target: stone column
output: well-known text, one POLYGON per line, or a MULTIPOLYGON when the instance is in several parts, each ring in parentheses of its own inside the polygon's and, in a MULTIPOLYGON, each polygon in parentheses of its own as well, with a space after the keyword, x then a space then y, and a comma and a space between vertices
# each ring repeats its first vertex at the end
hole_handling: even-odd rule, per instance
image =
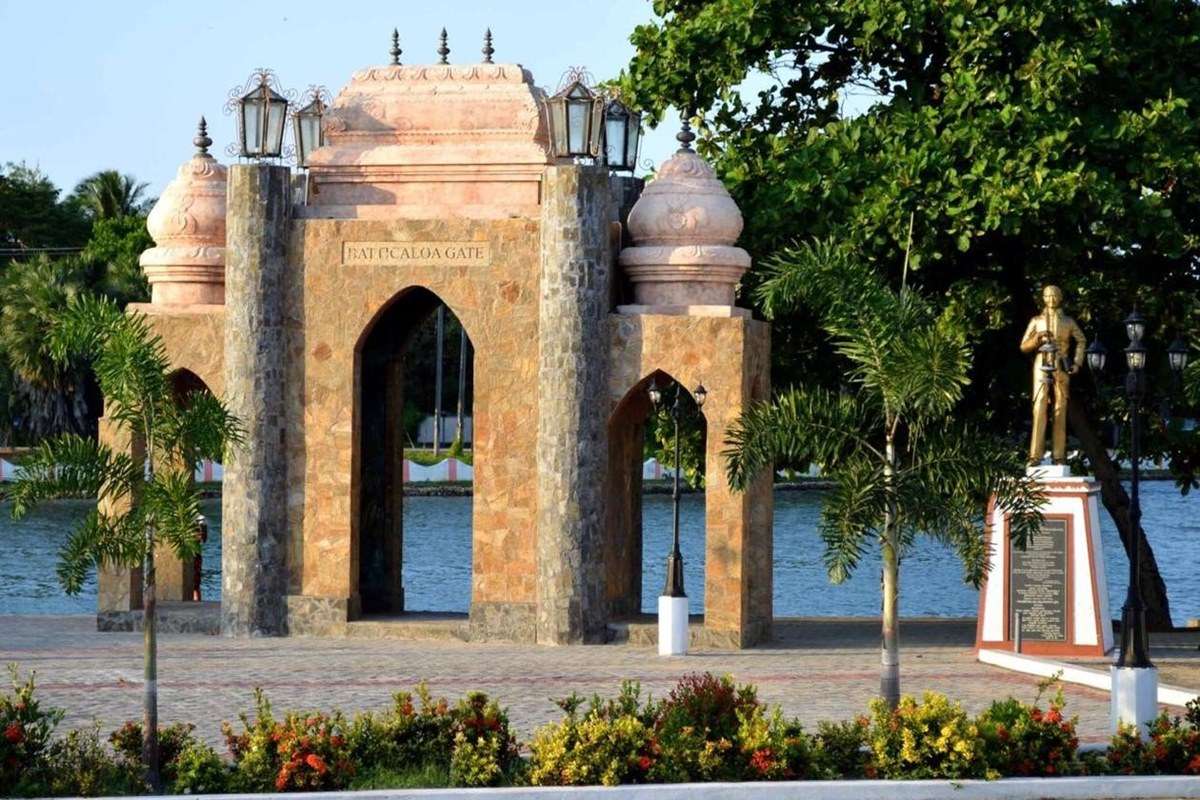
POLYGON ((609 224, 614 221, 607 172, 603 167, 566 165, 548 167, 543 180, 539 314, 537 535, 537 642, 555 645, 603 640, 604 622, 603 591, 604 486, 607 463, 607 322, 612 272, 609 224))
MULTIPOLYGON (((133 628, 132 616, 129 612, 140 611, 142 607, 142 571, 140 566, 133 568, 109 564, 98 568, 98 626, 100 630, 128 630, 133 628)), ((117 453, 128 452, 134 460, 145 460, 144 444, 134 440, 129 430, 105 416, 98 419, 98 437, 101 444, 107 445, 117 453)), ((131 501, 129 497, 117 500, 110 498, 98 501, 98 510, 105 514, 122 514, 129 510, 131 501)))
POLYGON ((285 449, 284 370, 285 344, 284 282, 290 213, 289 172, 287 167, 240 163, 229 168, 226 255, 225 383, 226 403, 246 428, 245 442, 226 460, 223 490, 222 564, 222 633, 235 636, 280 635, 286 633, 287 553, 287 478, 285 449))

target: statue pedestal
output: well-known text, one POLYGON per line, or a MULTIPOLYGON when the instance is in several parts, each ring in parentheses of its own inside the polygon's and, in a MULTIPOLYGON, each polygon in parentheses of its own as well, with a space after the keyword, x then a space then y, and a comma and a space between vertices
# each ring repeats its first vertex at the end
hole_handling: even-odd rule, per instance
POLYGON ((1066 466, 1031 466, 1028 474, 1041 483, 1046 499, 1042 529, 1028 542, 1025 551, 1015 548, 1010 540, 1008 515, 990 501, 987 513, 987 542, 991 566, 981 589, 975 649, 1003 650, 1049 656, 1103 656, 1110 652, 1114 644, 1101 546, 1098 497, 1100 485, 1086 478, 1070 476, 1066 466))

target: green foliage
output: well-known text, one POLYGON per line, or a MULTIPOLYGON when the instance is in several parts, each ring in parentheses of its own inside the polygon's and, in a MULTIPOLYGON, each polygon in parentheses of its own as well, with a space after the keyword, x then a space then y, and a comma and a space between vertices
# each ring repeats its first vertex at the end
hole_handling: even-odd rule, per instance
POLYGON ((816 733, 812 735, 811 756, 813 762, 812 776, 819 779, 864 778, 869 763, 868 752, 869 717, 863 717, 837 722, 819 721, 816 733))
POLYGON ((137 181, 132 175, 120 173, 116 170, 109 169, 100 171, 82 180, 75 188, 73 196, 89 216, 95 221, 115 219, 127 216, 142 214, 147 208, 148 201, 145 197, 146 183, 137 181))
POLYGON ((99 724, 89 727, 71 730, 64 737, 53 742, 47 754, 45 788, 50 795, 83 797, 137 794, 145 792, 146 788, 139 776, 140 769, 131 769, 129 765, 115 758, 104 746, 100 737, 99 724))
POLYGON ((37 780, 44 767, 51 736, 64 714, 63 710, 54 708, 43 709, 35 693, 35 673, 22 682, 15 665, 9 664, 9 671, 12 687, 11 692, 0 695, 0 787, 17 787, 37 780))
POLYGON ((984 750, 978 727, 958 704, 937 693, 926 692, 921 703, 908 696, 903 696, 894 710, 878 698, 871 703, 872 721, 869 733, 872 761, 868 774, 891 779, 917 779, 940 778, 958 779, 984 777, 986 773, 984 750))
POLYGON ((0 170, 0 248, 19 248, 75 247, 82 246, 88 237, 89 223, 79 204, 71 200, 63 202, 59 200, 59 191, 39 169, 22 164, 7 163, 0 170))
POLYGON ((406 770, 397 770, 379 766, 365 769, 355 775, 350 784, 350 789, 354 791, 389 789, 450 787, 449 776, 446 769, 435 764, 428 763, 423 766, 406 770))
POLYGON ((268 792, 334 790, 346 788, 355 771, 345 736, 346 724, 340 713, 288 713, 282 721, 274 720, 269 703, 261 691, 256 689, 256 714, 253 720, 242 714, 243 731, 237 734, 227 722, 222 727, 234 764, 230 784, 234 791, 253 792, 268 792))
MULTIPOLYGON (((193 733, 195 726, 189 723, 177 723, 167 726, 159 726, 159 751, 161 776, 167 785, 172 785, 177 779, 179 758, 185 750, 198 748, 200 744, 193 733)), ((132 774, 136 774, 142 767, 144 739, 142 723, 128 720, 123 726, 110 734, 108 740, 117 758, 132 774)))
POLYGON ((175 794, 215 794, 225 792, 228 785, 229 769, 213 748, 203 742, 192 740, 187 743, 172 762, 174 776, 169 785, 171 792, 175 794))
MULTIPOLYGON (((653 7, 658 20, 638 27, 630 38, 637 51, 621 80, 625 97, 657 120, 668 106, 695 112, 701 153, 709 158, 743 212, 747 224, 739 241, 758 265, 743 280, 742 295, 763 310, 762 297, 752 291, 770 276, 770 263, 797 240, 828 239, 854 249, 895 284, 901 280, 913 218, 909 279, 928 295, 957 303, 977 339, 963 406, 981 412, 976 422, 1004 438, 1023 438, 1029 427, 1029 368, 1015 348, 1043 282, 1064 287, 1069 310, 1091 337, 1102 336, 1112 353, 1125 342, 1119 322, 1134 304, 1154 322, 1149 409, 1169 400, 1180 418, 1200 407, 1200 390, 1184 405, 1171 387, 1162 350, 1175 335, 1200 342, 1200 226, 1200 83, 1193 65, 1200 59, 1200 6, 1193 0, 1047 2, 1043 0, 844 0, 798 4, 792 0, 658 0, 653 7)), ((773 318, 773 384, 841 389, 846 361, 828 356, 815 310, 804 304, 773 318)), ((1187 488, 1200 474, 1200 433, 1152 423, 1142 443, 1146 457, 1169 456, 1180 486, 1187 488)), ((1118 380, 1099 385, 1082 375, 1071 388, 1095 423, 1121 426, 1117 458, 1127 455, 1126 406, 1118 380)), ((1088 461, 1107 458, 1101 447, 1085 454, 1088 461)))
POLYGON ((1110 743, 1107 755, 1109 769, 1118 774, 1173 774, 1200 775, 1200 699, 1188 702, 1184 717, 1171 716, 1164 712, 1149 725, 1147 738, 1140 736, 1135 728, 1122 724, 1110 743))
POLYGON ((985 743, 985 755, 989 769, 1001 775, 1034 776, 1048 776, 1068 774, 1076 770, 1078 739, 1076 732, 1077 718, 1064 719, 1063 710, 1065 703, 1061 686, 1051 699, 1048 712, 1038 707, 1042 693, 1050 684, 1042 684, 1032 707, 1012 698, 993 702, 978 720, 979 732, 985 743))
POLYGON ((155 245, 147 230, 145 217, 137 215, 126 215, 117 217, 97 219, 92 228, 91 236, 81 254, 83 260, 94 265, 98 274, 93 289, 115 300, 123 308, 128 302, 144 302, 150 299, 149 284, 138 261, 144 251, 155 245))
MULTIPOLYGON (((691 394, 676 383, 675 391, 680 392, 679 445, 679 458, 682 469, 681 479, 693 488, 698 489, 704 487, 705 471, 706 430, 704 419, 691 394)), ((665 468, 672 468, 675 463, 675 429, 670 407, 675 400, 670 389, 664 387, 662 406, 653 410, 646 422, 646 457, 653 457, 665 468)))
POLYGON ((194 534, 200 496, 192 481, 192 465, 202 458, 222 460, 226 446, 238 444, 242 436, 240 425, 219 400, 206 393, 193 393, 180 401, 174 396, 169 375, 170 366, 160 342, 141 315, 126 315, 110 300, 83 295, 71 299, 49 333, 49 348, 60 364, 78 359, 90 362, 106 399, 108 418, 146 445, 146 469, 129 455, 82 437, 65 435, 46 440, 23 463, 24 471, 11 490, 14 518, 21 518, 42 501, 58 497, 92 497, 112 501, 137 496, 138 503, 105 506, 86 515, 60 553, 58 576, 66 592, 77 593, 90 569, 108 564, 140 566, 158 544, 168 544, 181 559, 191 559, 200 545, 194 534))
POLYGON ((582 716, 577 711, 583 700, 574 696, 559 702, 567 714, 562 721, 544 726, 536 732, 530 746, 529 782, 534 785, 614 785, 647 781, 656 756, 652 738, 652 712, 642 709, 639 690, 635 683, 624 682, 619 697, 605 701, 596 696, 582 716))
POLYGON ((893 291, 873 268, 845 248, 827 241, 796 246, 774 261, 757 293, 769 314, 779 314, 801 303, 814 313, 847 365, 845 393, 815 387, 793 388, 772 401, 747 408, 728 436, 727 465, 730 484, 740 489, 773 464, 798 465, 817 463, 834 486, 824 501, 820 527, 830 579, 836 583, 850 576, 870 543, 895 549, 901 557, 918 534, 928 534, 955 548, 963 562, 966 581, 978 585, 987 567, 982 516, 989 495, 1011 512, 1014 539, 1022 543, 1039 525, 1041 496, 1025 475, 1015 447, 961 421, 956 410, 966 384, 970 355, 963 321, 952 303, 940 310, 909 287, 893 291))

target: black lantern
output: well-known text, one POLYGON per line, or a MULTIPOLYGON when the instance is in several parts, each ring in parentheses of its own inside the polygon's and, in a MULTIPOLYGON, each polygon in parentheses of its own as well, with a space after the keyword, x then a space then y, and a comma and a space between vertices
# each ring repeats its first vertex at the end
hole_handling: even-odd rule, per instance
POLYGON ((658 386, 656 380, 652 379, 648 392, 649 398, 654 406, 657 407, 660 403, 662 399, 662 395, 661 390, 658 386))
POLYGON ((1146 324, 1145 320, 1135 308, 1129 316, 1124 321, 1128 338, 1132 341, 1139 341, 1144 338, 1146 324))
POLYGON ((603 134, 602 117, 604 110, 603 99, 587 86, 587 72, 577 68, 568 72, 564 79, 565 86, 545 101, 549 124, 551 151, 554 158, 597 158, 601 153, 601 138, 603 134))
POLYGON ((1088 366, 1094 372, 1102 372, 1105 368, 1107 357, 1107 349, 1099 339, 1091 341, 1085 352, 1088 366))
POLYGON ((701 382, 693 391, 695 402, 698 408, 702 408, 703 407, 707 397, 707 391, 701 382))
POLYGON ((604 126, 605 148, 605 156, 607 164, 612 170, 632 172, 635 168, 641 132, 640 123, 641 115, 632 110, 615 98, 609 101, 605 109, 604 126))
POLYGON ((1186 368, 1188 361, 1189 353, 1187 345, 1180 338, 1176 338, 1167 349, 1170 368, 1174 373, 1179 374, 1186 368))
POLYGON ((304 99, 310 102, 293 114, 293 133, 295 141, 297 164, 301 167, 307 167, 310 153, 324 144, 322 119, 327 106, 324 89, 320 87, 310 87, 304 99))
POLYGON ((1125 350, 1126 361, 1128 369, 1135 372, 1143 370, 1145 366, 1147 352, 1145 347, 1140 340, 1135 338, 1131 340, 1130 344, 1125 350))
POLYGON ((234 89, 226 106, 226 112, 236 112, 239 142, 238 155, 251 158, 280 158, 283 154, 283 141, 289 98, 279 87, 273 71, 259 68, 241 89, 234 89))

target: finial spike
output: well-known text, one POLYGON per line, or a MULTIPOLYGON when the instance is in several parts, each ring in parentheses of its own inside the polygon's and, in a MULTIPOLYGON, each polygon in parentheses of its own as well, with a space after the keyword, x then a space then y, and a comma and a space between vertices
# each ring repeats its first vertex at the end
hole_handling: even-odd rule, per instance
POLYGON ((486 30, 484 40, 484 46, 482 50, 483 57, 483 63, 489 64, 493 63, 492 57, 495 51, 492 45, 493 43, 493 36, 489 26, 486 30))
POLYGON ((391 58, 391 65, 400 65, 400 56, 402 51, 399 45, 399 38, 398 29, 394 27, 392 35, 392 43, 389 51, 391 58))
POLYGON ((690 121, 685 117, 682 122, 682 127, 680 132, 676 135, 676 139, 680 142, 679 152, 692 152, 691 143, 695 140, 696 136, 691 129, 690 121))
POLYGON ((207 124, 204 116, 200 116, 196 135, 193 140, 193 144, 197 149, 197 155, 208 156, 208 147, 212 145, 212 140, 207 134, 207 124))
POLYGON ((440 57, 440 64, 448 64, 448 57, 450 50, 447 43, 448 37, 446 29, 443 27, 440 34, 439 41, 439 48, 436 50, 440 57))

